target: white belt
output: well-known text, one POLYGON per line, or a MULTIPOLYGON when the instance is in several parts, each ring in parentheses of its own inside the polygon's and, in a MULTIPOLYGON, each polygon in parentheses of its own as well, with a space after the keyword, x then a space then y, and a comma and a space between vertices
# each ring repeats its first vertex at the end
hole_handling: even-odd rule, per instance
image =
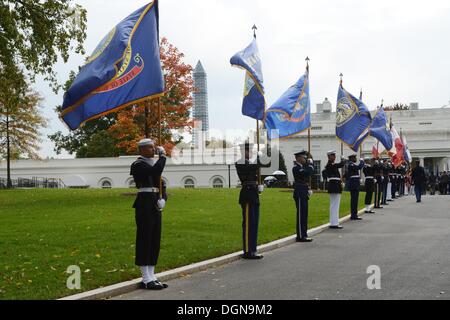
POLYGON ((351 178, 360 178, 360 176, 358 175, 354 176, 349 177, 351 178))
POLYGON ((139 193, 159 193, 159 188, 140 188, 139 191, 139 193))
POLYGON ((364 178, 369 179, 374 179, 374 177, 372 176, 367 176, 364 178))
POLYGON ((330 181, 341 181, 341 179, 336 177, 332 177, 332 178, 327 179, 330 181))

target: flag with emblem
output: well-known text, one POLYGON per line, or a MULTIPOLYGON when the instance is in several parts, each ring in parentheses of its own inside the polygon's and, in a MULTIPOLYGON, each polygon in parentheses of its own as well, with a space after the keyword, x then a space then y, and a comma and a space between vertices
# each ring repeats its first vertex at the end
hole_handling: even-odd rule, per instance
POLYGON ((374 116, 369 129, 371 136, 375 138, 383 145, 386 150, 392 150, 393 144, 390 129, 385 111, 381 106, 377 111, 376 115, 374 116))
POLYGON ((365 105, 364 103, 345 90, 341 84, 338 91, 336 121, 336 137, 340 140, 354 151, 357 152, 361 143, 366 139, 369 134, 369 129, 371 122, 371 117, 369 109, 365 105))
POLYGON ((231 65, 237 67, 244 69, 246 72, 245 78, 244 95, 242 107, 242 114, 257 120, 262 120, 264 119, 266 103, 265 102, 263 81, 262 66, 259 50, 257 45, 256 38, 254 38, 250 45, 243 50, 235 54, 230 61, 231 65))
POLYGON ((267 130, 269 139, 274 139, 287 137, 298 134, 311 127, 310 97, 309 94, 309 72, 307 71, 303 76, 280 97, 266 112, 265 126, 267 130))
POLYGON ((156 0, 131 14, 116 26, 107 34, 87 60, 65 95, 61 113, 62 120, 73 130, 77 129, 85 122, 118 110, 127 106, 141 102, 148 99, 155 98, 162 95, 164 91, 164 81, 161 67, 159 43, 159 22, 158 3, 156 0))

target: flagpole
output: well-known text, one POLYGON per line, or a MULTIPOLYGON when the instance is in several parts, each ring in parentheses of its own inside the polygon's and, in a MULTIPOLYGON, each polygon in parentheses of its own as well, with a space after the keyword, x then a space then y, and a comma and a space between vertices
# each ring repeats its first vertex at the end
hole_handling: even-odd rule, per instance
MULTIPOLYGON (((162 114, 161 97, 158 97, 157 101, 158 105, 158 122, 159 126, 158 131, 158 143, 161 147, 163 145, 162 140, 162 114)), ((163 197, 163 184, 162 175, 160 176, 159 187, 159 191, 160 199, 164 198, 163 197)))
MULTIPOLYGON (((311 151, 311 128, 312 127, 308 128, 308 153, 311 158, 312 158, 311 151)), ((308 56, 307 56, 305 60, 306 62, 306 69, 308 76, 308 80, 309 78, 309 62, 310 60, 308 56)), ((310 176, 309 180, 309 184, 312 190, 312 176, 310 176)))
MULTIPOLYGON (((344 146, 342 140, 341 143, 341 158, 344 157, 344 146)), ((340 85, 342 88, 343 84, 343 73, 340 73, 340 85)))
MULTIPOLYGON (((257 147, 257 151, 259 155, 260 149, 260 128, 259 121, 257 118, 256 123, 256 132, 257 138, 256 136, 257 147)), ((261 168, 259 168, 258 171, 258 184, 261 185, 262 183, 261 172, 261 168)), ((252 28, 253 32, 253 36, 256 41, 257 36, 256 34, 257 28, 256 24, 254 24, 252 28)), ((257 157, 257 162, 259 159, 257 155, 257 157)), ((265 110, 265 105, 264 108, 265 110)))

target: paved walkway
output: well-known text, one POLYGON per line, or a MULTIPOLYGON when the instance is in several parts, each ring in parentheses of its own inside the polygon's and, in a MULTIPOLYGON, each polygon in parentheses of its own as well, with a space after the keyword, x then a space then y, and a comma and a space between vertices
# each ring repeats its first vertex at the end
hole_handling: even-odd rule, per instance
POLYGON ((147 299, 151 300, 232 299, 244 300, 255 299, 269 300, 276 299, 450 299, 450 196, 425 196, 422 203, 416 204, 414 197, 409 196, 397 200, 375 214, 363 216, 363 220, 346 222, 342 231, 328 230, 316 236, 313 243, 298 243, 267 253, 262 261, 250 261, 240 260, 231 264, 171 281, 168 289, 158 292, 138 290, 114 299, 147 299), (381 290, 371 290, 367 289, 367 268, 372 265, 380 266, 381 273, 381 290))

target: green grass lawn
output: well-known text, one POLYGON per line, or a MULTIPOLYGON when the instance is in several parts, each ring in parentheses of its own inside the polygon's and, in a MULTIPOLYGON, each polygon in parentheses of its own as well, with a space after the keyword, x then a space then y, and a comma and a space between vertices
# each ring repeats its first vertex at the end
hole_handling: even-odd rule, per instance
MULTIPOLYGON (((135 197, 123 195, 131 190, 16 190, 0 192, 0 299, 52 299, 77 293, 66 288, 67 266, 78 265, 82 271, 81 287, 84 291, 140 277, 139 269, 134 264, 134 250, 135 230, 134 211, 131 207, 135 197)), ((241 250, 241 211, 237 202, 239 189, 203 189, 199 190, 171 189, 169 193, 169 201, 163 216, 163 231, 161 252, 157 272, 166 270, 241 250)), ((295 204, 292 198, 292 193, 276 189, 267 189, 261 197, 261 211, 259 235, 259 244, 266 243, 295 233, 295 204)), ((309 218, 309 229, 328 222, 329 198, 327 194, 315 194, 310 201, 309 218)), ((349 193, 344 193, 341 203, 341 217, 349 213, 349 193)), ((363 208, 363 192, 360 196, 360 207, 363 208)))

